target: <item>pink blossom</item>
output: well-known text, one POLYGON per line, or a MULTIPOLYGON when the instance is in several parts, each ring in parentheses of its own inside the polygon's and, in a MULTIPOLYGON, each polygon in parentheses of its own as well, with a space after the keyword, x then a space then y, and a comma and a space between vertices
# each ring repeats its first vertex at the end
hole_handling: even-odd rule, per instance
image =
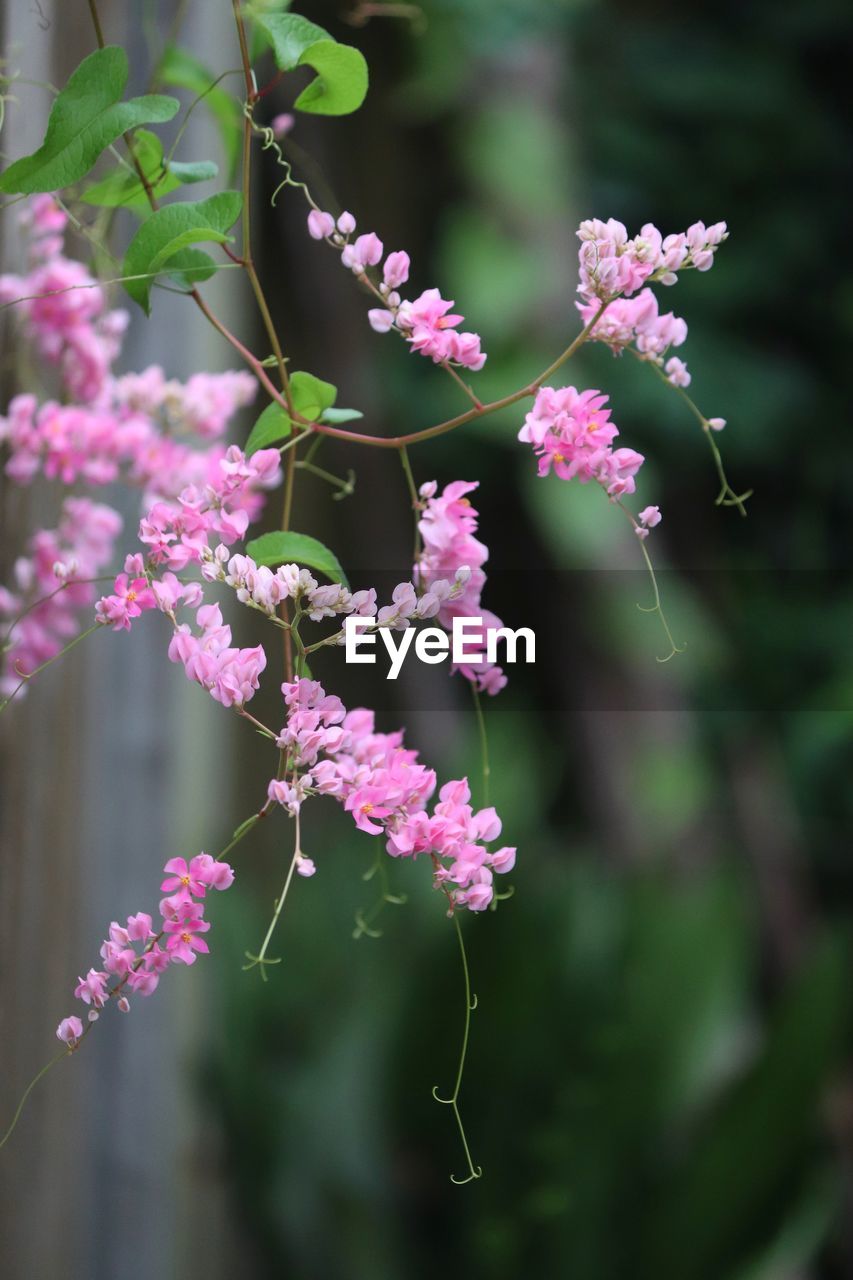
POLYGON ((76 1046, 83 1033, 83 1025, 80 1019, 75 1016, 70 1016, 62 1020, 59 1024, 56 1031, 56 1036, 62 1041, 67 1044, 72 1048, 76 1046))
POLYGON ((208 954, 209 946, 200 935, 210 929, 210 923, 200 918, 189 917, 179 922, 167 921, 164 927, 169 935, 166 946, 172 961, 189 965, 195 962, 197 953, 208 954))
POLYGON ((383 266, 383 282, 389 290, 397 289, 408 281, 410 268, 410 257, 405 251, 396 251, 388 255, 383 266))
POLYGON ((277 140, 287 135, 293 128, 295 124, 295 116, 290 112, 285 112, 277 115, 270 121, 270 127, 277 140))
POLYGON ((113 630, 130 629, 132 619, 139 617, 144 610, 156 607, 157 601, 154 593, 150 588, 146 578, 139 578, 129 581, 127 574, 121 574, 116 577, 114 585, 114 594, 100 598, 96 607, 96 617, 99 622, 112 625, 113 630))
POLYGON ((319 241, 331 236, 335 229, 335 220, 331 214, 314 209, 313 208, 308 216, 308 230, 312 238, 319 241))
POLYGON ((613 448, 613 442, 619 434, 606 407, 607 397, 596 391, 579 392, 573 387, 555 389, 543 386, 537 394, 533 407, 519 433, 519 439, 532 444, 539 458, 538 473, 545 477, 552 469, 563 480, 578 479, 581 484, 596 480, 613 500, 635 491, 635 477, 644 460, 643 455, 629 448, 613 448))
POLYGON ((717 248, 727 237, 726 223, 719 223, 706 229, 703 223, 696 223, 685 233, 664 237, 652 223, 644 224, 638 237, 630 238, 624 225, 616 220, 589 219, 581 223, 577 233, 580 240, 578 290, 586 300, 608 301, 619 296, 631 297, 648 281, 670 285, 676 283, 678 270, 691 268, 703 271, 711 267, 717 248))
POLYGON ((685 388, 690 385, 691 378, 686 365, 682 360, 677 357, 672 357, 665 364, 665 372, 670 382, 675 386, 685 388))
POLYGON ((96 1008, 102 1008, 108 996, 107 983, 107 972, 90 969, 85 978, 78 978, 78 984, 74 992, 75 997, 80 999, 96 1008))
POLYGON ((127 933, 130 941, 145 941, 152 936, 152 917, 144 912, 140 912, 127 918, 127 933))

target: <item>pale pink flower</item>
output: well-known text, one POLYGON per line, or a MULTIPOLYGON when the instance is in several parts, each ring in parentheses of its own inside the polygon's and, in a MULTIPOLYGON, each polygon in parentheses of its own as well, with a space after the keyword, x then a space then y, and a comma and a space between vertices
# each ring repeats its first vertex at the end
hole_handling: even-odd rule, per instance
POLYGON ((83 1025, 80 1019, 75 1016, 70 1016, 62 1020, 59 1024, 56 1031, 56 1036, 62 1041, 72 1048, 76 1046, 83 1033, 83 1025))

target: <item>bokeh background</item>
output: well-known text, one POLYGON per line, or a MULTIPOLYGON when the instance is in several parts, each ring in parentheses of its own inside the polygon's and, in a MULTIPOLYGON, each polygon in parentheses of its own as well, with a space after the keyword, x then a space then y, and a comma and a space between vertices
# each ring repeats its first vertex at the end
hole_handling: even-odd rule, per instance
MULTIPOLYGON (((422 446, 411 455, 417 480, 479 479, 480 534, 492 550, 487 605, 509 622, 537 629, 538 659, 486 706, 494 797, 519 856, 512 899, 465 926, 478 1005, 461 1102, 481 1181, 458 1189, 447 1176, 464 1168, 452 1118, 429 1094, 451 1082, 463 1023, 462 975, 454 936, 422 866, 391 865, 391 885, 408 901, 381 914, 381 937, 352 938, 356 913, 375 902, 374 849, 331 805, 310 816, 305 846, 320 868, 290 899, 268 984, 240 967, 263 936, 288 853, 286 824, 270 825, 240 849, 238 886, 215 906, 215 953, 124 1020, 114 1018, 38 1090, 2 1158, 9 1276, 291 1276, 294 1280, 561 1277, 583 1280, 832 1280, 853 1276, 853 1096, 849 1029, 853 686, 850 674, 848 351, 853 334, 853 284, 848 263, 850 11, 843 1, 455 0, 373 5, 339 2, 300 9, 365 52, 373 79, 366 107, 349 121, 298 118, 287 152, 323 200, 413 255, 415 288, 438 284, 482 334, 490 361, 476 383, 483 400, 519 387, 555 357, 575 330, 576 224, 591 215, 676 229, 726 218, 732 234, 709 275, 687 274, 663 300, 687 319, 694 398, 730 423, 720 440, 734 486, 755 488, 747 519, 715 506, 716 482, 705 440, 676 397, 636 362, 585 348, 564 380, 608 391, 626 443, 647 455, 640 496, 664 509, 651 542, 672 627, 687 649, 664 667, 655 620, 637 610, 650 593, 630 531, 596 492, 538 478, 514 410, 422 446)), ((51 1049, 67 990, 112 916, 153 905, 158 867, 169 853, 219 846, 264 793, 268 767, 259 744, 165 663, 164 637, 133 633, 75 653, 4 720, 3 1093, 7 1110, 51 1049)), ((305 238, 303 210, 267 157, 256 168, 258 259, 292 363, 331 380, 377 434, 416 430, 459 410, 458 388, 366 325, 363 300, 331 255, 305 238)), ((300 477, 294 523, 338 548, 357 586, 407 570, 412 521, 396 456, 327 445, 318 459, 333 472, 357 471, 355 495, 337 504, 316 477, 300 477)), ((407 672, 395 686, 325 660, 314 672, 349 700, 367 700, 447 777, 480 774, 476 728, 467 689, 438 670, 407 672)), ((90 45, 85 4, 6 7, 5 28, 25 75, 62 80, 90 45)), ((134 329, 124 366, 156 361, 175 373, 230 365, 230 355, 177 298, 159 299, 155 325, 134 329)), ((175 10, 166 5, 109 7, 109 36, 129 42, 141 86, 175 10)), ((238 63, 226 4, 187 7, 185 40, 217 73, 238 63)), ((227 274, 212 292, 246 335, 255 323, 241 284, 227 274)), ((289 107, 295 91, 283 86, 263 100, 268 118, 289 107)), ((259 715, 276 720, 276 682, 268 679, 259 715)), ((219 146, 215 128, 198 120, 198 145, 219 146)), ((2 146, 19 155, 28 117, 2 146)), ((4 393, 21 376, 6 359, 4 393)))

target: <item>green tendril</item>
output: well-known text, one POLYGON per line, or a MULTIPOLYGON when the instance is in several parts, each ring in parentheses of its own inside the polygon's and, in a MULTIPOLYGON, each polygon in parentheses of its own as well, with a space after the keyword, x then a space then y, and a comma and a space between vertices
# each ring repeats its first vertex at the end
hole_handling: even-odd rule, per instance
POLYGON ((266 955, 273 935, 280 919, 283 907, 289 892, 295 870, 302 855, 300 844, 300 820, 298 811, 294 818, 295 826, 294 850, 281 894, 274 904, 274 912, 259 952, 255 954, 247 951, 244 953, 249 963, 243 966, 243 971, 248 972, 256 967, 260 969, 261 977, 264 982, 268 981, 266 970, 268 966, 281 963, 281 958, 271 958, 266 955))
POLYGON ((641 612, 657 614, 671 650, 663 657, 657 657, 656 661, 661 664, 667 663, 677 654, 684 653, 686 645, 679 646, 675 642, 661 604, 660 594, 654 569, 643 539, 638 539, 640 547, 652 585, 654 602, 651 606, 636 605, 641 612))
POLYGON ((452 917, 459 944, 463 970, 465 994, 465 1017, 462 1044, 453 1093, 449 1098, 440 1097, 437 1085, 432 1089, 432 1095, 436 1102, 452 1107, 461 1140, 468 1169, 467 1175, 461 1177, 451 1174, 450 1179, 454 1185, 464 1185, 482 1177, 483 1171, 479 1165, 475 1166, 473 1162, 458 1104, 466 1059, 470 1032, 471 1014, 477 1007, 478 1002, 475 994, 472 998, 467 956, 458 916, 454 913, 452 917))
POLYGON ((62 657, 78 644, 96 631, 102 628, 100 623, 96 623, 69 642, 64 648, 28 673, 24 674, 16 668, 15 673, 21 676, 19 683, 12 691, 0 704, 0 713, 2 713, 13 700, 24 686, 30 682, 33 678, 62 657))
POLYGON ((490 770, 489 753, 487 732, 481 697, 473 681, 471 687, 477 725, 480 749, 482 776, 482 802, 484 807, 489 806, 490 780, 490 770))
POLYGON ((365 936, 375 939, 382 937, 382 931, 373 927, 375 921, 388 905, 400 906, 405 905, 408 899, 406 895, 391 894, 386 863, 386 855, 382 847, 382 842, 378 839, 376 859, 362 877, 363 881, 368 882, 378 875, 380 883, 380 894, 371 907, 366 910, 360 909, 355 913, 355 927, 351 936, 355 941, 365 936))
POLYGON ((0 1141, 0 1151, 13 1134, 30 1094, 43 1077, 56 1065, 75 1051, 76 1045, 64 1049, 42 1067, 29 1083, 21 1097, 11 1122, 6 1132, 0 1141))

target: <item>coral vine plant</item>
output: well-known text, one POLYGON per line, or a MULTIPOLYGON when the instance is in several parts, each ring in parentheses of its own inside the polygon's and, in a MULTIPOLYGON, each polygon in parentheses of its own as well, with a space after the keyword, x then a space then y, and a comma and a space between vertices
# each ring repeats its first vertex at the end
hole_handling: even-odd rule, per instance
MULTIPOLYGON (((658 298, 685 270, 709 271, 728 233, 723 221, 664 235, 649 223, 632 236, 619 221, 588 219, 579 226, 578 323, 554 339, 558 353, 533 381, 485 404, 476 393, 476 375, 488 360, 483 341, 436 286, 413 295, 408 252, 387 247, 349 211, 329 212, 294 172, 287 150, 294 115, 277 117, 271 129, 256 118, 265 85, 306 66, 317 74, 295 100, 295 111, 338 116, 358 109, 369 85, 363 56, 280 3, 233 4, 234 39, 242 67, 242 93, 232 106, 242 154, 242 188, 188 200, 184 187, 216 178, 216 165, 178 157, 184 122, 170 144, 153 128, 178 116, 179 101, 161 93, 125 100, 128 65, 123 49, 105 44, 97 4, 90 0, 94 48, 54 99, 42 147, 8 165, 0 180, 8 217, 19 218, 29 254, 21 274, 0 276, 0 299, 55 395, 26 387, 10 401, 0 422, 6 477, 17 486, 50 479, 62 490, 56 527, 33 530, 0 594, 3 641, 0 683, 4 710, 38 673, 98 628, 121 632, 165 618, 164 654, 225 710, 251 723, 269 745, 269 773, 263 801, 216 857, 195 851, 165 861, 159 907, 110 924, 97 961, 69 988, 78 1008, 59 1023, 60 1058, 77 1050, 110 1004, 127 1014, 136 998, 150 997, 173 965, 191 965, 208 951, 207 893, 232 886, 231 853, 266 815, 277 811, 292 827, 292 853, 267 934, 246 965, 267 980, 271 941, 296 878, 322 872, 302 850, 302 828, 324 796, 336 800, 361 832, 380 838, 387 856, 417 863, 455 927, 466 981, 464 1036, 456 1083, 449 1098, 464 1149, 463 1183, 480 1176, 462 1125, 458 1105, 473 999, 459 915, 492 911, 503 896, 497 884, 515 865, 516 847, 501 843, 502 823, 484 788, 476 807, 467 778, 440 779, 399 730, 380 730, 369 707, 350 708, 313 678, 308 665, 317 650, 343 647, 345 618, 359 617, 366 632, 412 629, 427 620, 449 632, 456 618, 477 619, 481 637, 451 675, 470 684, 485 748, 482 695, 499 696, 508 676, 486 653, 485 634, 501 622, 488 610, 487 551, 472 500, 478 481, 415 482, 412 450, 498 410, 518 405, 518 439, 532 449, 541 481, 598 485, 604 503, 626 515, 653 586, 654 609, 668 641, 664 662, 678 652, 661 606, 647 540, 662 518, 659 506, 635 496, 644 458, 621 438, 604 392, 565 384, 563 369, 585 342, 603 343, 618 355, 627 351, 685 399, 709 444, 720 485, 717 503, 743 512, 746 497, 729 487, 716 440, 725 420, 704 415, 686 393, 692 378, 679 355, 688 329, 658 298), (453 382, 464 406, 452 419, 390 438, 352 427, 360 412, 335 408, 336 388, 314 374, 292 370, 273 323, 252 250, 250 197, 252 161, 258 149, 273 153, 286 197, 303 204, 305 235, 336 255, 366 299, 366 324, 401 341, 399 358, 422 356, 453 382), (397 451, 402 465, 399 501, 413 510, 415 549, 410 575, 383 601, 374 588, 351 591, 338 556, 306 530, 290 529, 297 472, 338 442, 397 451), (119 285, 148 314, 162 286, 178 292, 233 350, 239 367, 226 374, 195 373, 183 384, 158 367, 121 372, 122 343, 130 314, 109 301, 119 285), (271 354, 253 353, 210 306, 199 286, 226 267, 247 274, 271 354), (88 248, 91 212, 130 209, 139 225, 108 275, 69 253, 69 242, 88 248), (93 495, 118 483, 138 491, 139 526, 125 532, 118 512, 93 495), (249 709, 263 678, 281 686, 281 717, 270 726, 249 709), (256 615, 257 644, 240 649, 223 614, 241 605, 256 615), (252 529, 275 489, 284 490, 279 531, 256 536, 252 529), (258 408, 256 425, 243 443, 227 443, 234 415, 250 403, 258 408), (103 155, 109 168, 95 180, 90 175, 103 155)), ((341 497, 353 484, 315 468, 341 497)), ((159 72, 167 80, 181 59, 173 47, 159 72)), ((214 68, 188 112, 222 79, 214 68)))

